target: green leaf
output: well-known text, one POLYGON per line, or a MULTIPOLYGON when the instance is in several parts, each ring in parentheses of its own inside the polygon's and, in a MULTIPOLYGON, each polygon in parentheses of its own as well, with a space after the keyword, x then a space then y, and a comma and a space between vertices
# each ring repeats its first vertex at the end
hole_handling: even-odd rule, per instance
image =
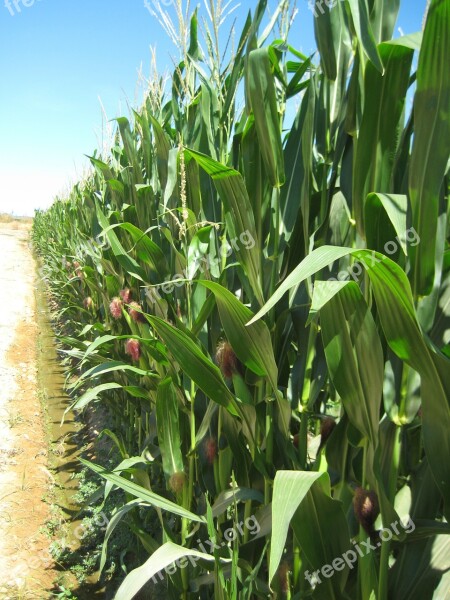
POLYGON ((133 175, 135 183, 142 184, 143 182, 142 171, 137 151, 137 146, 127 118, 123 117, 116 118, 118 124, 124 147, 129 162, 133 169, 133 175))
MULTIPOLYGON (((336 557, 340 557, 349 549, 350 539, 346 519, 340 502, 332 499, 328 473, 313 472, 277 471, 274 482, 272 506, 272 529, 269 571, 269 582, 274 578, 285 548, 290 523, 293 528, 296 537, 309 566, 315 571, 332 562, 336 557)), ((317 590, 321 595, 315 596, 329 600, 342 598, 341 592, 345 585, 349 570, 347 566, 341 571, 335 573, 330 579, 323 579, 317 590)))
POLYGON ((450 516, 450 465, 448 461, 442 461, 442 456, 450 453, 450 439, 448 435, 450 428, 450 412, 449 408, 450 388, 450 361, 434 349, 422 333, 415 313, 410 286, 405 274, 394 262, 385 258, 368 270, 383 330, 389 345, 396 354, 416 370, 421 375, 422 403, 422 428, 425 451, 437 484, 444 498, 446 517, 450 516))
POLYGON ((216 518, 224 513, 228 507, 243 501, 252 500, 262 504, 264 503, 264 498, 262 493, 254 489, 248 488, 241 488, 237 487, 223 491, 217 496, 211 508, 213 517, 216 518))
POLYGON ((148 376, 149 372, 145 370, 139 368, 120 361, 107 361, 107 362, 97 365, 86 371, 81 375, 78 384, 80 384, 84 381, 108 373, 116 371, 128 371, 137 374, 141 376, 148 376))
MULTIPOLYGON (((228 339, 238 358, 250 369, 258 375, 267 376, 273 390, 279 410, 280 419, 279 423, 283 434, 287 439, 289 432, 290 407, 278 390, 277 382, 278 378, 278 371, 273 351, 270 333, 264 322, 257 322, 247 328, 246 324, 253 313, 246 307, 229 291, 215 282, 205 281, 199 281, 198 283, 210 289, 215 296, 222 324, 228 339)), ((237 376, 233 378, 236 393, 238 388, 237 376)), ((244 394, 240 401, 244 402, 244 394)))
POLYGON ((152 126, 155 138, 156 155, 157 161, 157 166, 161 189, 165 191, 168 175, 168 163, 169 153, 171 146, 167 136, 157 119, 149 113, 148 118, 152 126))
POLYGON ((179 423, 178 403, 172 379, 170 377, 163 380, 158 387, 156 403, 156 411, 158 438, 158 444, 161 450, 164 473, 168 478, 175 473, 179 473, 183 471, 184 466, 181 450, 182 446, 181 441, 179 423))
POLYGON ((401 248, 406 256, 408 251, 407 244, 407 239, 412 231, 407 229, 407 210, 408 200, 406 195, 390 194, 372 193, 368 195, 365 204, 365 218, 367 246, 371 249, 390 254, 396 254, 396 251, 392 252, 396 244, 401 248))
POLYGON ((405 35, 395 39, 390 40, 389 42, 391 45, 398 44, 412 49, 419 52, 421 47, 423 36, 422 32, 416 32, 416 33, 405 35))
POLYGON ((218 404, 225 407, 231 414, 238 415, 234 407, 235 401, 234 397, 226 385, 218 367, 212 363, 210 359, 205 356, 201 350, 188 335, 157 317, 151 316, 147 316, 148 320, 163 340, 169 350, 181 368, 198 386, 206 395, 218 404))
POLYGON ((192 157, 211 177, 229 216, 227 223, 231 235, 235 241, 235 251, 238 258, 245 269, 259 304, 263 304, 263 297, 261 285, 260 263, 261 259, 253 211, 243 179, 240 173, 194 150, 186 149, 185 153, 187 157, 192 157), (240 241, 243 235, 254 242, 252 246, 244 247, 240 241))
POLYGON ((389 345, 394 352, 420 374, 422 383, 422 422, 425 451, 437 484, 444 498, 446 517, 450 515, 450 462, 441 460, 442 456, 450 455, 450 412, 449 408, 450 388, 450 361, 435 349, 424 336, 420 328, 415 310, 410 284, 404 271, 391 260, 379 253, 372 251, 326 246, 322 246, 307 256, 286 279, 270 299, 247 325, 252 324, 264 315, 290 288, 299 286, 301 282, 326 266, 349 254, 360 260, 370 279, 383 331, 389 345))
POLYGON ((201 280, 197 282, 212 291, 215 297, 224 331, 233 349, 240 361, 259 376, 267 376, 276 394, 277 388, 278 371, 273 351, 270 333, 265 323, 261 321, 247 327, 246 323, 253 317, 252 311, 245 306, 228 290, 219 284, 214 282, 201 280))
POLYGON ((387 495, 380 473, 379 442, 378 434, 384 375, 384 359, 382 346, 372 314, 356 283, 352 282, 318 282, 314 287, 312 307, 320 311, 321 330, 327 364, 332 381, 340 397, 350 422, 368 442, 365 458, 366 479, 377 492, 380 503, 383 523, 391 523, 398 517, 387 495), (314 297, 320 295, 320 287, 337 288, 337 292, 318 308, 314 297))
MULTIPOLYGON (((153 577, 170 565, 175 562, 180 569, 185 567, 190 563, 195 565, 196 561, 190 561, 185 557, 192 557, 198 559, 209 561, 214 561, 216 557, 191 549, 185 548, 171 542, 166 542, 142 565, 129 573, 119 588, 115 595, 115 600, 132 600, 143 586, 153 577), (179 559, 186 559, 182 561, 179 559)), ((229 559, 221 559, 221 562, 228 563, 229 559)))
POLYGON ((310 101, 310 95, 314 93, 310 86, 305 93, 285 145, 284 152, 284 157, 286 173, 286 184, 281 188, 280 201, 280 223, 283 228, 284 237, 286 241, 290 240, 297 218, 300 201, 304 195, 304 191, 307 186, 306 181, 308 177, 306 171, 309 156, 305 155, 304 147, 308 154, 308 143, 311 147, 311 124, 313 116, 313 106, 310 101))
MULTIPOLYGON (((390 578, 390 594, 397 600, 422 600, 427 597, 437 600, 447 598, 450 584, 450 535, 438 535, 429 539, 428 543, 405 561, 397 561, 392 570, 390 578), (400 572, 397 566, 397 562, 401 568, 400 572)), ((408 545, 403 547, 399 559, 406 552, 415 548, 408 545)))
POLYGON ((349 8, 358 40, 365 54, 379 72, 383 74, 383 65, 378 52, 377 46, 370 23, 366 0, 345 0, 346 4, 349 8))
POLYGON ((400 45, 383 44, 378 47, 385 71, 382 75, 373 64, 368 63, 364 75, 364 105, 361 125, 356 146, 353 170, 353 190, 352 194, 355 218, 360 233, 364 235, 364 205, 367 194, 372 192, 391 193, 391 182, 394 159, 398 141, 398 129, 402 122, 406 94, 408 89, 413 50, 400 45))
POLYGON ((122 385, 115 383, 105 383, 98 386, 89 389, 73 403, 65 410, 65 414, 70 410, 80 410, 84 408, 88 404, 92 401, 98 398, 99 394, 104 391, 107 390, 122 388, 122 385))
MULTIPOLYGON (((356 283, 350 281, 320 309, 322 336, 329 371, 336 389, 341 397, 346 412, 351 423, 376 445, 378 429, 380 407, 383 387, 384 364, 382 347, 372 315, 356 283)), ((327 286, 334 282, 323 283, 319 281, 314 287, 314 296, 319 285, 327 286)), ((316 303, 313 295, 312 308, 316 303)))
POLYGON ((110 228, 110 224, 97 203, 97 218, 110 244, 113 253, 119 263, 125 270, 128 274, 137 279, 145 282, 146 278, 145 272, 133 258, 129 256, 125 249, 124 249, 117 236, 110 228))
POLYGON ((249 326, 258 320, 268 312, 284 295, 289 290, 328 265, 352 252, 352 249, 339 247, 327 246, 322 246, 311 253, 298 265, 282 283, 275 292, 253 318, 246 324, 249 326))
POLYGON ((192 521, 202 523, 206 521, 203 516, 197 515, 172 502, 127 479, 96 464, 80 458, 80 460, 85 466, 89 468, 112 484, 122 489, 133 496, 156 507, 192 521))
POLYGON ((129 385, 125 385, 127 386, 123 386, 123 390, 128 394, 132 396, 132 397, 139 398, 146 400, 148 400, 149 396, 149 391, 144 388, 137 386, 129 385))
POLYGON ((330 6, 326 3, 322 3, 320 8, 315 4, 313 5, 314 23, 314 29, 315 37, 320 56, 321 67, 326 77, 332 81, 336 80, 337 74, 337 65, 334 30, 335 30, 334 24, 339 22, 339 8, 336 6, 330 6))
POLYGON ((160 247, 144 232, 137 227, 130 223, 121 223, 111 226, 111 228, 118 227, 128 232, 136 245, 137 257, 142 261, 153 266, 160 276, 164 277, 169 271, 166 257, 160 247))
POLYGON ((244 54, 249 31, 252 26, 251 12, 248 12, 246 20, 241 32, 239 42, 236 47, 231 73, 225 82, 226 86, 226 92, 225 101, 222 110, 221 119, 224 123, 229 114, 230 109, 234 103, 236 98, 236 90, 241 78, 244 60, 243 56, 244 54))
POLYGON ((111 517, 109 521, 106 529, 104 538, 102 546, 102 550, 99 569, 99 573, 102 573, 104 567, 106 562, 107 556, 107 546, 109 539, 113 532, 116 527, 124 516, 131 510, 144 504, 139 500, 133 500, 117 509, 115 513, 111 517))
POLYGON ((212 228, 210 225, 199 229, 193 237, 188 247, 187 268, 187 278, 191 280, 194 278, 197 271, 202 265, 202 261, 208 259, 207 255, 210 243, 210 236, 212 228))
POLYGON ((106 334, 95 339, 94 341, 90 342, 84 354, 83 359, 87 357, 95 351, 99 347, 111 341, 116 340, 127 339, 132 338, 136 338, 136 336, 131 335, 113 336, 115 335, 106 334))
POLYGON ((428 12, 418 64, 416 93, 414 99, 414 138, 409 173, 409 189, 412 213, 412 223, 422 243, 409 249, 413 266, 413 288, 416 295, 428 295, 432 289, 435 269, 435 255, 439 197, 450 154, 449 146, 450 132, 450 79, 448 75, 448 66, 450 59, 450 2, 441 0, 432 0, 428 12))
POLYGON ((379 42, 390 40, 394 32, 394 28, 396 23, 400 6, 400 0, 377 0, 369 5, 371 8, 370 17, 375 40, 379 42))
POLYGON ((248 67, 246 73, 246 81, 248 97, 250 101, 250 106, 254 116, 260 151, 265 165, 270 182, 273 187, 281 187, 285 181, 283 149, 281 142, 280 117, 278 109, 276 89, 269 54, 269 48, 260 48, 250 52, 248 59, 248 67))

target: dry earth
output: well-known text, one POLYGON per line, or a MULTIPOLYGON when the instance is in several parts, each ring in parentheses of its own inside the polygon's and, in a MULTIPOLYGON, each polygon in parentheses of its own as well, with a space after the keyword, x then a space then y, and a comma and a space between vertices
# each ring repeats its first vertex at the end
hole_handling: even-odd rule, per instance
POLYGON ((43 499, 49 489, 50 474, 47 468, 47 446, 44 422, 38 391, 36 366, 37 336, 35 294, 35 265, 28 245, 29 225, 2 223, 0 229, 0 465, 0 600, 25 598, 42 599, 52 597, 49 592, 56 575, 48 552, 49 540, 40 530, 49 516, 50 509, 43 499))

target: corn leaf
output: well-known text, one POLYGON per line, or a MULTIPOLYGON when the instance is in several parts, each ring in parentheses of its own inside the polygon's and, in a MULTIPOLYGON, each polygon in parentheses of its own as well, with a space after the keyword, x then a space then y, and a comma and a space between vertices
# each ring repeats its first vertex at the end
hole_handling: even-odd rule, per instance
POLYGON ((247 87, 250 104, 254 116, 260 151, 265 165, 270 182, 273 187, 281 187, 285 181, 284 160, 281 141, 280 120, 278 112, 277 97, 268 48, 260 48, 250 52, 248 60, 247 87))
POLYGON ((239 360, 255 373, 261 376, 267 376, 276 392, 278 372, 273 352, 270 333, 265 323, 260 321, 246 328, 246 324, 254 314, 245 306, 228 290, 219 284, 211 281, 199 281, 198 283, 212 291, 215 297, 224 331, 239 360))
POLYGON ((175 473, 179 473, 183 471, 183 459, 181 451, 181 441, 179 423, 178 403, 172 379, 170 377, 163 380, 158 387, 156 403, 156 413, 158 437, 158 444, 161 449, 163 468, 166 477, 169 477, 175 473))
POLYGON ((122 489, 136 498, 153 506, 198 523, 205 523, 205 517, 197 515, 170 501, 127 479, 92 462, 80 458, 80 461, 87 467, 114 485, 122 489))
POLYGON ((432 0, 428 12, 419 59, 417 74, 417 87, 414 99, 414 137, 409 174, 409 190, 412 213, 412 224, 423 243, 410 248, 411 258, 413 265, 413 289, 415 294, 425 295, 429 294, 433 285, 435 268, 435 255, 439 197, 450 154, 450 79, 448 75, 448 67, 450 60, 450 3, 445 0, 432 0))
MULTIPOLYGON (((143 586, 152 578, 171 564, 175 562, 186 567, 190 561, 185 557, 194 557, 198 560, 215 561, 215 557, 192 549, 185 548, 172 542, 166 542, 142 565, 129 573, 117 591, 115 597, 116 600, 132 600, 143 586)), ((229 561, 226 559, 221 559, 225 563, 229 561)))
POLYGON ((374 294, 383 331, 389 345, 397 356, 414 368, 422 377, 422 419, 424 446, 437 484, 444 498, 446 514, 450 512, 450 462, 439 460, 443 452, 450 455, 450 439, 448 435, 450 428, 450 412, 449 408, 450 388, 450 361, 432 347, 423 336, 416 316, 410 284, 403 270, 391 260, 380 254, 372 251, 323 246, 314 251, 304 259, 257 314, 249 321, 248 326, 261 318, 284 294, 289 288, 297 287, 308 277, 338 259, 350 254, 359 259, 369 276, 374 294))
POLYGON ((232 394, 226 385, 218 367, 212 363, 210 359, 205 356, 201 350, 188 335, 157 317, 149 316, 147 318, 156 331, 162 338, 168 349, 182 369, 198 386, 206 395, 218 404, 228 409, 231 413, 236 415, 236 411, 233 407, 235 400, 232 394))
MULTIPOLYGON (((346 519, 340 502, 332 499, 328 474, 307 472, 279 471, 275 475, 272 505, 272 523, 277 525, 272 527, 270 564, 269 569, 269 581, 273 580, 283 554, 290 524, 293 529, 299 544, 306 558, 307 564, 313 570, 321 569, 324 565, 331 564, 334 558, 339 557, 350 547, 350 539, 346 519)), ((327 600, 343 598, 342 593, 348 574, 348 567, 331 577, 325 580, 317 587, 314 597, 327 600)))
POLYGON ((371 26, 367 2, 366 0, 344 0, 350 11, 358 40, 364 53, 376 69, 381 73, 383 73, 383 65, 378 51, 377 46, 371 26))
POLYGON ((231 236, 237 240, 237 248, 236 253, 240 261, 244 266, 258 302, 263 303, 263 297, 261 285, 261 272, 258 238, 255 225, 255 221, 251 205, 243 179, 239 172, 216 161, 207 156, 187 148, 185 152, 188 157, 192 157, 211 177, 219 195, 223 202, 231 218, 227 221, 231 236), (255 243, 251 248, 242 248, 238 241, 242 235, 251 236, 255 243))
POLYGON ((391 193, 391 181, 395 152, 397 147, 398 127, 402 119, 413 54, 412 50, 403 46, 384 43, 378 47, 384 67, 383 75, 371 62, 367 64, 364 76, 364 105, 361 126, 359 132, 353 169, 353 202, 355 219, 362 235, 364 234, 364 203, 369 192, 391 193))

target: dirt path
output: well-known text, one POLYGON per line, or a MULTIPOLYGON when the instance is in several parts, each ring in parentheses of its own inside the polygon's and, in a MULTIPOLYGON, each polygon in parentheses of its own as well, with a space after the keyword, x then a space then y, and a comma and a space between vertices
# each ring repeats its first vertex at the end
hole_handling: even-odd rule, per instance
POLYGON ((37 385, 36 353, 37 349, 37 329, 35 315, 35 265, 27 244, 28 232, 26 228, 0 224, 0 481, 0 599, 47 599, 55 574, 48 550, 49 540, 40 530, 49 516, 50 509, 43 499, 48 492, 51 475, 47 469, 47 446, 44 423, 37 385))

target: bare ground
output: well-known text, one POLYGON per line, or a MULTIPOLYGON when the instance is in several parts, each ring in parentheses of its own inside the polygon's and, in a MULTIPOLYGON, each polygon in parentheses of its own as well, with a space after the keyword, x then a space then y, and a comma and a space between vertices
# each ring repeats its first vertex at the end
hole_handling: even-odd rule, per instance
POLYGON ((56 576, 48 549, 50 541, 41 531, 50 514, 50 507, 43 500, 49 489, 49 484, 52 477, 47 467, 47 443, 45 433, 45 422, 38 393, 36 360, 37 338, 35 295, 35 265, 27 243, 29 224, 12 224, 2 223, 0 227, 0 461, 0 594, 1 600, 25 598, 44 599, 51 597, 50 589, 56 576))

